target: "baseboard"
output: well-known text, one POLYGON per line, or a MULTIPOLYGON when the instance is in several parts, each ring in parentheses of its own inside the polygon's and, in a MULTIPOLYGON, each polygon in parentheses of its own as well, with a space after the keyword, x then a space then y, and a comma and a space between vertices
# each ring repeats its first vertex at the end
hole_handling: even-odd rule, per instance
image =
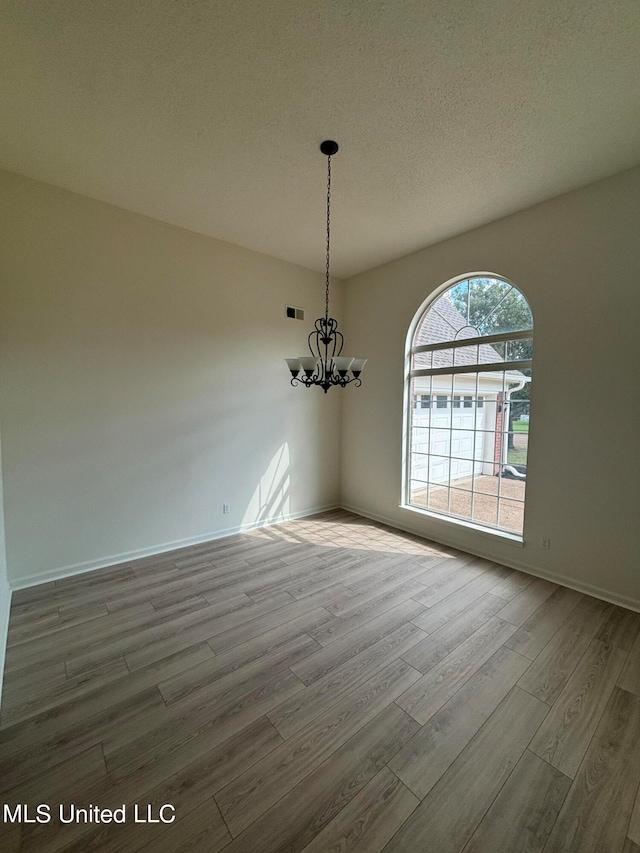
MULTIPOLYGON (((481 558, 495 561, 495 555, 480 547, 460 549, 460 544, 445 536, 439 535, 426 536, 414 526, 400 523, 393 519, 347 503, 337 503, 308 509, 225 529, 129 552, 111 555, 101 559, 61 567, 15 581, 10 582, 9 605, 0 604, 0 663, 4 664, 4 655, 11 596, 11 590, 18 590, 92 571, 122 564, 146 557, 158 555, 190 546, 217 540, 244 532, 337 509, 342 509, 402 531, 454 548, 467 551, 481 558)), ((574 578, 551 572, 530 565, 514 556, 508 558, 501 557, 500 562, 509 567, 533 575, 640 613, 640 601, 615 593, 603 588, 578 581, 574 578)), ((0 681, 0 698, 2 686, 0 681)), ((523 553, 518 550, 513 553, 523 553)))
MULTIPOLYGON (((530 565, 515 556, 523 552, 514 549, 514 556, 508 559, 500 558, 500 564, 549 581, 633 611, 640 612, 640 601, 610 591, 600 587, 578 581, 574 578, 551 572, 530 565)), ((469 548, 468 545, 461 549, 460 544, 445 536, 437 535, 427 537, 424 533, 409 525, 404 525, 392 519, 349 504, 343 503, 340 508, 385 525, 456 549, 465 551, 479 557, 496 562, 496 557, 487 550, 480 547, 469 548)))
POLYGON ((12 591, 7 585, 0 592, 0 706, 1 708, 4 669, 6 649, 8 636, 9 618, 11 606, 11 601, 12 591))
POLYGON ((131 562, 142 558, 159 555, 175 550, 224 538, 248 531, 341 508, 337 503, 278 516, 224 529, 128 552, 111 555, 99 559, 51 569, 41 573, 10 581, 11 589, 15 591, 101 569, 131 562))

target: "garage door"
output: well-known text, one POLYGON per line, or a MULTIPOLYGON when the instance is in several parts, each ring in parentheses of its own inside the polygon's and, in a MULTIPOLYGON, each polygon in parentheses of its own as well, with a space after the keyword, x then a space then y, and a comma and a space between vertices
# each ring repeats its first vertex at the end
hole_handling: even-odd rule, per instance
MULTIPOLYGON (((469 397, 453 397, 442 395, 436 395, 429 401, 429 407, 424 407, 419 397, 414 413, 414 436, 411 478, 434 483, 443 483, 471 476, 474 468, 474 423, 477 429, 484 429, 484 408, 476 409, 475 400, 469 397)), ((476 472, 481 471, 481 462, 475 462, 476 472)))

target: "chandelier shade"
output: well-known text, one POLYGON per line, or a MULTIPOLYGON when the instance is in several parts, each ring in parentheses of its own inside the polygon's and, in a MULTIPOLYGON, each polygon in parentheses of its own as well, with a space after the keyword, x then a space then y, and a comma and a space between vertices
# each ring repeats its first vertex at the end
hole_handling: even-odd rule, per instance
POLYGON ((320 147, 321 152, 327 157, 326 247, 325 298, 325 315, 315 320, 314 327, 308 337, 310 355, 285 359, 291 374, 291 385, 302 384, 306 387, 319 386, 326 393, 333 386, 345 387, 349 384, 361 385, 360 375, 368 359, 341 356, 344 341, 342 333, 338 331, 338 322, 329 316, 330 262, 330 215, 331 193, 331 159, 340 148, 334 140, 325 140, 320 147))

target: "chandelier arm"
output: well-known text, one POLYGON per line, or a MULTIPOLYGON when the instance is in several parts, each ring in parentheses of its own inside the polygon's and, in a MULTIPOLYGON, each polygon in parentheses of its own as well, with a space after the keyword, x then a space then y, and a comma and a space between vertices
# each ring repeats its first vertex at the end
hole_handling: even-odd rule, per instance
POLYGON ((337 322, 334 327, 333 332, 335 339, 334 356, 339 356, 342 351, 344 342, 344 338, 341 332, 337 331, 337 322), (335 347, 338 347, 336 353, 335 347))
POLYGON ((320 345, 320 332, 316 330, 311 332, 308 336, 308 345, 312 356, 316 357, 321 358, 320 345), (316 348, 315 352, 312 344, 312 340, 315 344, 316 348))
POLYGON ((329 347, 331 340, 326 327, 326 317, 325 320, 325 325, 323 342, 324 348, 324 357, 322 360, 322 366, 323 380, 325 384, 330 380, 329 353, 329 347))

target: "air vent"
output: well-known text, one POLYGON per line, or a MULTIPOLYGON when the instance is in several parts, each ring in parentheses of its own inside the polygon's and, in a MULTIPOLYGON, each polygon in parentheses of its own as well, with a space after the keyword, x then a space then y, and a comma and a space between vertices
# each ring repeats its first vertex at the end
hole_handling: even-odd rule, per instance
POLYGON ((291 319, 304 320, 304 310, 302 309, 287 305, 286 308, 286 317, 291 319))

